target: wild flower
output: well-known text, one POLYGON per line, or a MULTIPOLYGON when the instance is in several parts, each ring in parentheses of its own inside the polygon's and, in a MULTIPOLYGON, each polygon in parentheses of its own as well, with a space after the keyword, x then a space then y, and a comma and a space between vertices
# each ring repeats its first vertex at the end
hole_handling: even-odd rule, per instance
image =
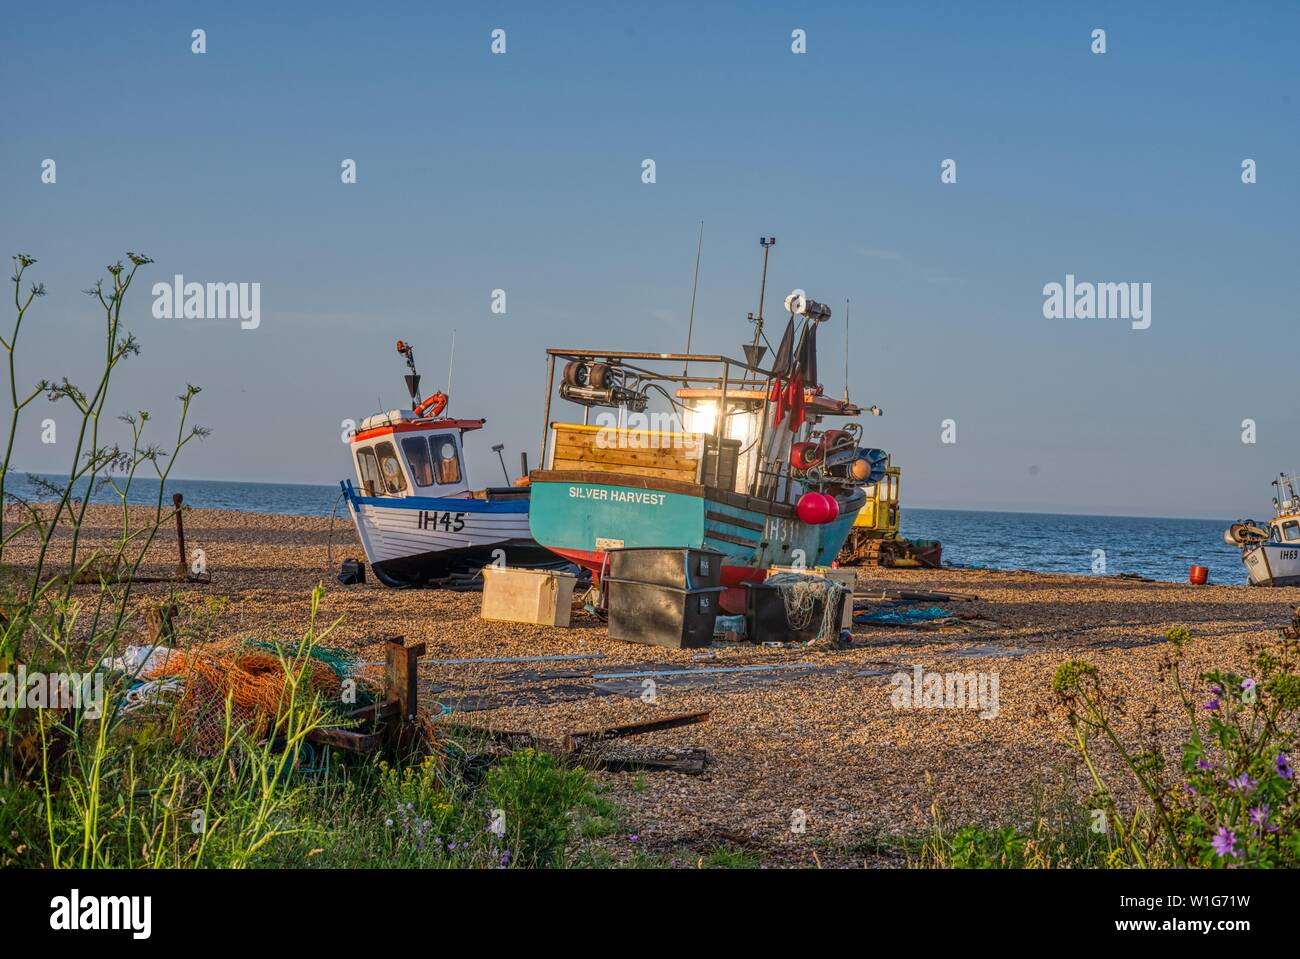
POLYGON ((1238 856, 1236 845, 1237 838, 1233 832, 1222 826, 1220 826, 1211 843, 1216 855, 1225 858, 1238 856))
POLYGON ((1268 804, 1264 803, 1250 808, 1249 813, 1250 821, 1260 830, 1267 833, 1277 832, 1279 827, 1270 821, 1270 812, 1268 804))
POLYGON ((1099 765, 1092 761, 1098 741, 1115 750, 1144 799, 1132 820, 1117 818, 1103 840, 1108 865, 1145 867, 1169 865, 1285 868, 1300 865, 1300 791, 1288 787, 1296 776, 1288 755, 1294 748, 1300 711, 1300 645, 1284 643, 1254 652, 1250 676, 1220 670, 1199 675, 1202 686, 1178 674, 1186 638, 1182 634, 1163 665, 1183 709, 1189 729, 1176 767, 1157 752, 1132 750, 1113 720, 1124 712, 1124 702, 1080 662, 1057 672, 1052 684, 1071 733, 1068 744, 1086 760, 1097 794, 1105 804, 1112 804, 1115 792, 1099 765))

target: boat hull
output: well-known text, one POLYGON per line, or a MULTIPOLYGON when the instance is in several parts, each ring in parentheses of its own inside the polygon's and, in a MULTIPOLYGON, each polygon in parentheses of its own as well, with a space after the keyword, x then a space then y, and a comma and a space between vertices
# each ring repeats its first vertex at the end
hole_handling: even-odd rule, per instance
POLYGON ((1243 550, 1242 557, 1251 584, 1261 586, 1300 586, 1300 545, 1291 545, 1272 542, 1268 542, 1243 550))
MULTIPOLYGON (((747 581, 762 581, 772 565, 829 565, 838 554, 866 497, 859 489, 839 498, 840 516, 829 524, 812 525, 801 522, 791 506, 697 485, 629 475, 535 471, 532 476, 529 524, 533 540, 600 576, 609 549, 642 547, 707 548, 723 553, 722 585, 734 588, 747 581)), ((737 608, 739 596, 723 596, 723 607, 737 608)))
POLYGON ((342 485, 358 535, 372 570, 383 584, 396 587, 432 585, 436 580, 458 573, 472 572, 493 561, 511 566, 556 566, 555 556, 532 540, 528 524, 529 498, 516 496, 500 499, 412 497, 368 497, 359 495, 348 481, 342 485))

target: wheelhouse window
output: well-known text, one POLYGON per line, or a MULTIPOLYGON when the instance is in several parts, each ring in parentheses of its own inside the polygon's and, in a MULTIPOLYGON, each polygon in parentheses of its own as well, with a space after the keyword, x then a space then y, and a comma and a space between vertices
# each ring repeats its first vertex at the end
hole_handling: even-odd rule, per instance
POLYGON ((366 447, 357 451, 356 457, 359 476, 364 493, 371 496, 380 495, 384 492, 384 485, 373 449, 366 447))
POLYGON ((439 485, 461 484, 463 474, 456 442, 453 434, 438 434, 429 438, 428 442, 433 459, 435 478, 439 485))
POLYGON ((428 487, 434 485, 434 472, 428 444, 424 436, 415 436, 402 439, 402 447, 408 463, 414 483, 421 487, 428 487))
POLYGON ((404 474, 393 445, 388 442, 378 443, 374 448, 384 486, 388 493, 393 495, 403 492, 407 488, 404 474))
POLYGON ((1288 542, 1300 541, 1300 522, 1292 520, 1282 523, 1282 531, 1283 539, 1288 542))

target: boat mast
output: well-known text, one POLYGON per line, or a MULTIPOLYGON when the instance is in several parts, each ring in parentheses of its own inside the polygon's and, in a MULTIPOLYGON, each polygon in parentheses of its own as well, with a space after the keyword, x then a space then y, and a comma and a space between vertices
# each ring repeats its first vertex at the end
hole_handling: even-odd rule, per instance
MULTIPOLYGON (((449 355, 449 367, 446 393, 448 397, 446 407, 449 407, 450 401, 452 394, 452 380, 454 369, 454 361, 456 334, 456 330, 454 328, 452 332, 451 345, 449 355)), ((445 409, 445 415, 450 416, 449 409, 445 409)))
MULTIPOLYGON (((770 248, 776 244, 776 237, 760 237, 760 244, 764 251, 763 265, 760 288, 760 300, 757 317, 755 321, 755 332, 752 345, 756 350, 762 339, 766 277, 770 248)), ((757 365, 757 360, 747 357, 753 365, 757 365)))
MULTIPOLYGON (((771 399, 771 383, 770 379, 763 385, 762 404, 759 416, 759 432, 753 451, 753 473, 750 485, 750 496, 761 496, 764 484, 763 469, 765 462, 763 455, 764 445, 767 439, 767 424, 771 399)), ((755 331, 753 343, 742 346, 744 351, 748 364, 756 370, 767 348, 761 345, 767 268, 770 249, 776 242, 776 237, 760 237, 760 243, 764 251, 764 258, 760 289, 759 315, 755 321, 755 331)), ((748 380, 752 371, 747 371, 744 379, 748 380)))
MULTIPOLYGON (((697 247, 697 256, 695 265, 688 326, 688 334, 685 353, 689 355, 691 351, 694 318, 702 245, 704 223, 701 219, 697 247)), ((689 368, 689 360, 683 366, 683 378, 687 376, 689 368)), ((683 386, 689 386, 689 382, 684 382, 683 386)))
POLYGON ((849 317, 850 299, 846 297, 845 321, 844 344, 845 377, 844 402, 848 405, 849 399, 849 317))

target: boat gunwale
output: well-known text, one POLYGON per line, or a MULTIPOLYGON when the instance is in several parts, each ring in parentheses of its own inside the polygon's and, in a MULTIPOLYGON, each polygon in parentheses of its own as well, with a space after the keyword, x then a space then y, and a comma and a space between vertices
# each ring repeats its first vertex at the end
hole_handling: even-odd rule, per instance
POLYGON ((766 515, 789 519, 798 519, 797 510, 793 505, 759 498, 727 489, 670 479, 604 471, 539 470, 530 471, 530 483, 583 483, 615 486, 687 495, 766 515))

